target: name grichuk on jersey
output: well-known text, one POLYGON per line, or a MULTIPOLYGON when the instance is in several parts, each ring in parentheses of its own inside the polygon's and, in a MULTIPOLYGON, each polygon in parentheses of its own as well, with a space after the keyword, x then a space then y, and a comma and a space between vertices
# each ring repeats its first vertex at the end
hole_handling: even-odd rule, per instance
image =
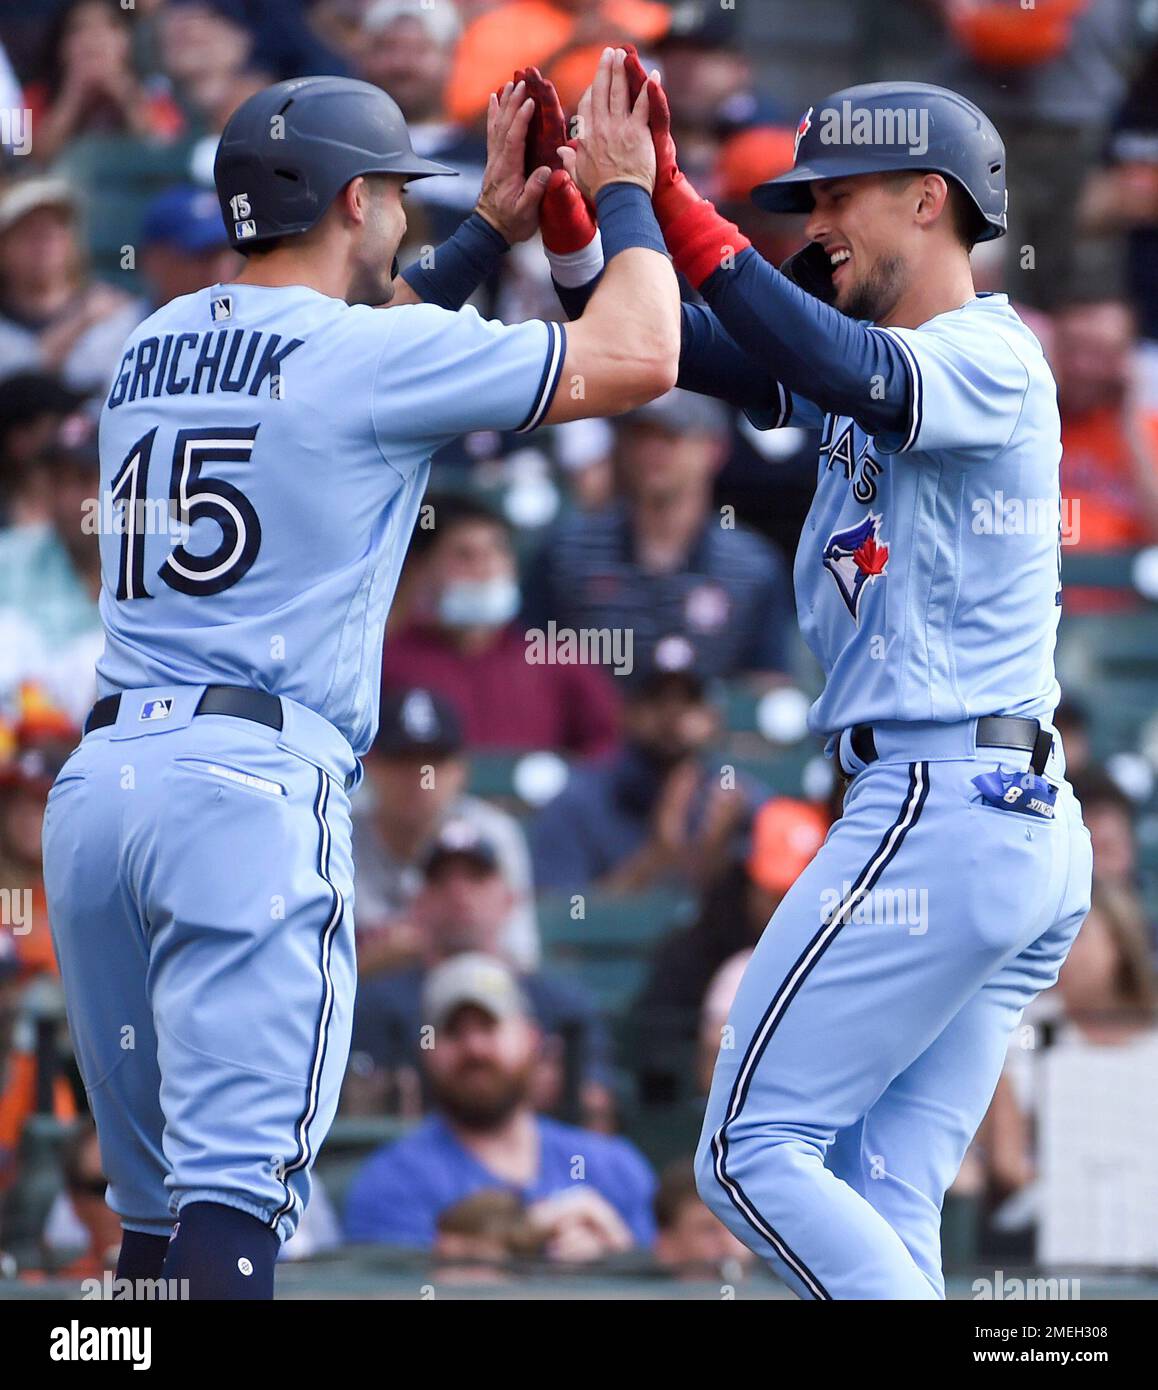
POLYGON ((914 329, 883 328, 902 349, 911 385, 911 418, 903 433, 871 436, 850 418, 828 414, 798 395, 777 422, 823 423, 816 493, 802 531, 794 566, 794 583, 802 634, 824 670, 827 683, 808 716, 812 732, 829 736, 855 724, 889 721, 958 721, 995 714, 1049 718, 1060 696, 1052 665, 1060 607, 1060 429, 1055 384, 1038 341, 1001 294, 985 294, 914 329))
POLYGON ((565 330, 540 321, 511 326, 483 319, 470 307, 455 314, 427 304, 382 310, 350 305, 307 288, 228 284, 176 299, 145 320, 130 337, 100 419, 102 610, 107 642, 97 667, 99 694, 170 684, 236 684, 290 697, 330 720, 360 755, 370 746, 377 722, 384 625, 436 449, 460 434, 478 429, 531 430, 543 419, 563 368, 565 330))

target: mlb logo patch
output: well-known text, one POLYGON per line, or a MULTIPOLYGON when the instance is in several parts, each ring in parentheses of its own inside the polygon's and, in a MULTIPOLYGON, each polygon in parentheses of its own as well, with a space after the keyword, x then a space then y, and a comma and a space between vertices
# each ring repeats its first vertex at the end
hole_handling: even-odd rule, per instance
POLYGON ((866 585, 887 573, 889 547, 879 536, 881 517, 871 512, 863 521, 854 526, 833 532, 825 546, 821 561, 833 577, 850 614, 859 622, 859 604, 866 585))
POLYGON ((256 235, 256 226, 254 220, 250 219, 248 220, 235 222, 235 238, 238 240, 243 240, 251 238, 256 235))
POLYGON ((215 323, 232 317, 232 297, 227 295, 213 297, 211 301, 211 318, 215 323))
POLYGON ((143 722, 155 721, 168 719, 172 715, 173 705, 172 697, 143 701, 138 718, 143 722))

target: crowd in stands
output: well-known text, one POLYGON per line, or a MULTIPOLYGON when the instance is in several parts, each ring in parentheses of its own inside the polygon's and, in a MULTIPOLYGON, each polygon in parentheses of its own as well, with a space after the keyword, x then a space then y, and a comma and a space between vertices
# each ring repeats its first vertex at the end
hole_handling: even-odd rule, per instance
MULTIPOLYGON (((699 1114, 727 1009, 753 942, 840 812, 840 788, 804 731, 802 712, 818 681, 797 635, 790 574, 818 456, 816 433, 794 427, 763 435, 728 406, 678 390, 629 416, 517 435, 473 434, 440 453, 386 634, 381 723, 355 807, 356 926, 361 985, 339 1125, 391 1120, 398 1130, 343 1184, 325 1182, 291 1253, 372 1242, 422 1250, 459 1278, 510 1268, 640 1258, 675 1277, 749 1267, 750 1258, 698 1200, 690 1172, 699 1114), (563 650, 576 633, 618 634, 594 661, 563 650)), ((793 24, 789 0, 669 4, 654 0, 134 0, 27 0, 0 14, 0 1146, 0 1276, 78 1278, 107 1266, 119 1229, 104 1203, 100 1156, 68 1045, 40 874, 40 825, 46 794, 95 697, 94 661, 100 649, 97 416, 128 331, 161 304, 236 274, 210 177, 217 135, 237 104, 269 81, 315 72, 354 75, 389 90, 407 117, 416 151, 462 171, 413 185, 403 265, 450 234, 475 203, 485 160, 485 98, 521 64, 541 63, 573 110, 604 43, 631 40, 666 74, 682 166, 775 263, 802 244, 801 220, 759 212, 746 190, 790 164, 806 74, 815 100, 850 81, 911 76, 958 87, 986 107, 1010 147, 1010 236, 977 250, 978 287, 1007 292, 1042 339, 1058 381, 1063 433, 1063 555, 1127 555, 1158 543, 1158 18, 1126 0, 824 1, 834 38, 793 24), (50 1152, 34 1145, 42 1120, 66 1137, 50 1152)), ((1033 1236, 1037 1049, 1060 1037, 1113 1047, 1155 1027, 1158 650, 1151 721, 1103 723, 1114 688, 1068 689, 1057 722, 1095 846, 1095 905, 1057 985, 1032 1011, 955 1193, 1033 1236)), ((475 299, 482 312, 511 320, 562 315, 535 242, 513 249, 475 299)), ((1061 621, 1127 622, 1154 611, 1158 582, 1147 591, 1078 588, 1061 621)))

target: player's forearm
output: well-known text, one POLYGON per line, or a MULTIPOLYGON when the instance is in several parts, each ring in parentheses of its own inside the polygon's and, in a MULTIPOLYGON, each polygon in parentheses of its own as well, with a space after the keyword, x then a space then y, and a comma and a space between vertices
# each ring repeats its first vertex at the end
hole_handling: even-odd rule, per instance
POLYGON ((459 310, 480 285, 496 271, 510 246, 499 231, 476 211, 462 223, 452 236, 405 269, 394 283, 405 282, 414 298, 403 300, 396 291, 395 303, 418 302, 433 304, 451 311, 459 310))
POLYGON ((703 282, 700 291, 736 345, 765 364, 769 375, 826 410, 853 417, 871 434, 901 429, 909 417, 910 381, 900 350, 886 334, 874 331, 800 289, 751 249, 739 254, 733 267, 718 269, 703 282))
POLYGON ((717 398, 746 411, 757 412, 768 417, 766 425, 761 419, 761 428, 770 428, 787 422, 790 397, 777 384, 765 362, 737 344, 709 307, 685 303, 681 307, 681 347, 677 385, 684 389, 717 398))
POLYGON ((564 382, 547 417, 550 422, 621 413, 656 398, 674 385, 678 367, 680 292, 646 193, 636 185, 619 183, 601 189, 598 198, 607 265, 582 317, 569 327, 564 382))

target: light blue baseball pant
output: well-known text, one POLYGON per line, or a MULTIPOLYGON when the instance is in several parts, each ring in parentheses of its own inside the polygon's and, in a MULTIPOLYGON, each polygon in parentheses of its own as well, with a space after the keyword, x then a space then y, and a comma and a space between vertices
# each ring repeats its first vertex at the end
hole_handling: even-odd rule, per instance
POLYGON ((1058 740, 1045 775, 1059 786, 1053 821, 982 804, 971 778, 997 767, 1026 771, 1029 754, 974 746, 975 724, 875 730, 880 759, 866 767, 842 741, 844 767, 854 773, 842 816, 772 917, 744 974, 722 1038, 696 1161, 699 1192, 724 1223, 804 1297, 819 1299, 930 1299, 944 1297, 940 1247, 940 1206, 996 1089, 1011 1032, 1035 994, 1053 984, 1089 905, 1092 859, 1088 832, 1067 782, 1058 740))
POLYGON ((355 986, 350 808, 345 784, 357 767, 348 743, 319 715, 283 698, 283 730, 224 715, 191 716, 204 686, 126 692, 115 725, 89 733, 64 766, 49 796, 44 829, 45 882, 73 1043, 99 1135, 110 1203, 127 1229, 167 1235, 180 1208, 193 1201, 229 1204, 266 1221, 285 1240, 293 1233, 309 1198, 311 1164, 333 1118, 348 1054, 355 986))

